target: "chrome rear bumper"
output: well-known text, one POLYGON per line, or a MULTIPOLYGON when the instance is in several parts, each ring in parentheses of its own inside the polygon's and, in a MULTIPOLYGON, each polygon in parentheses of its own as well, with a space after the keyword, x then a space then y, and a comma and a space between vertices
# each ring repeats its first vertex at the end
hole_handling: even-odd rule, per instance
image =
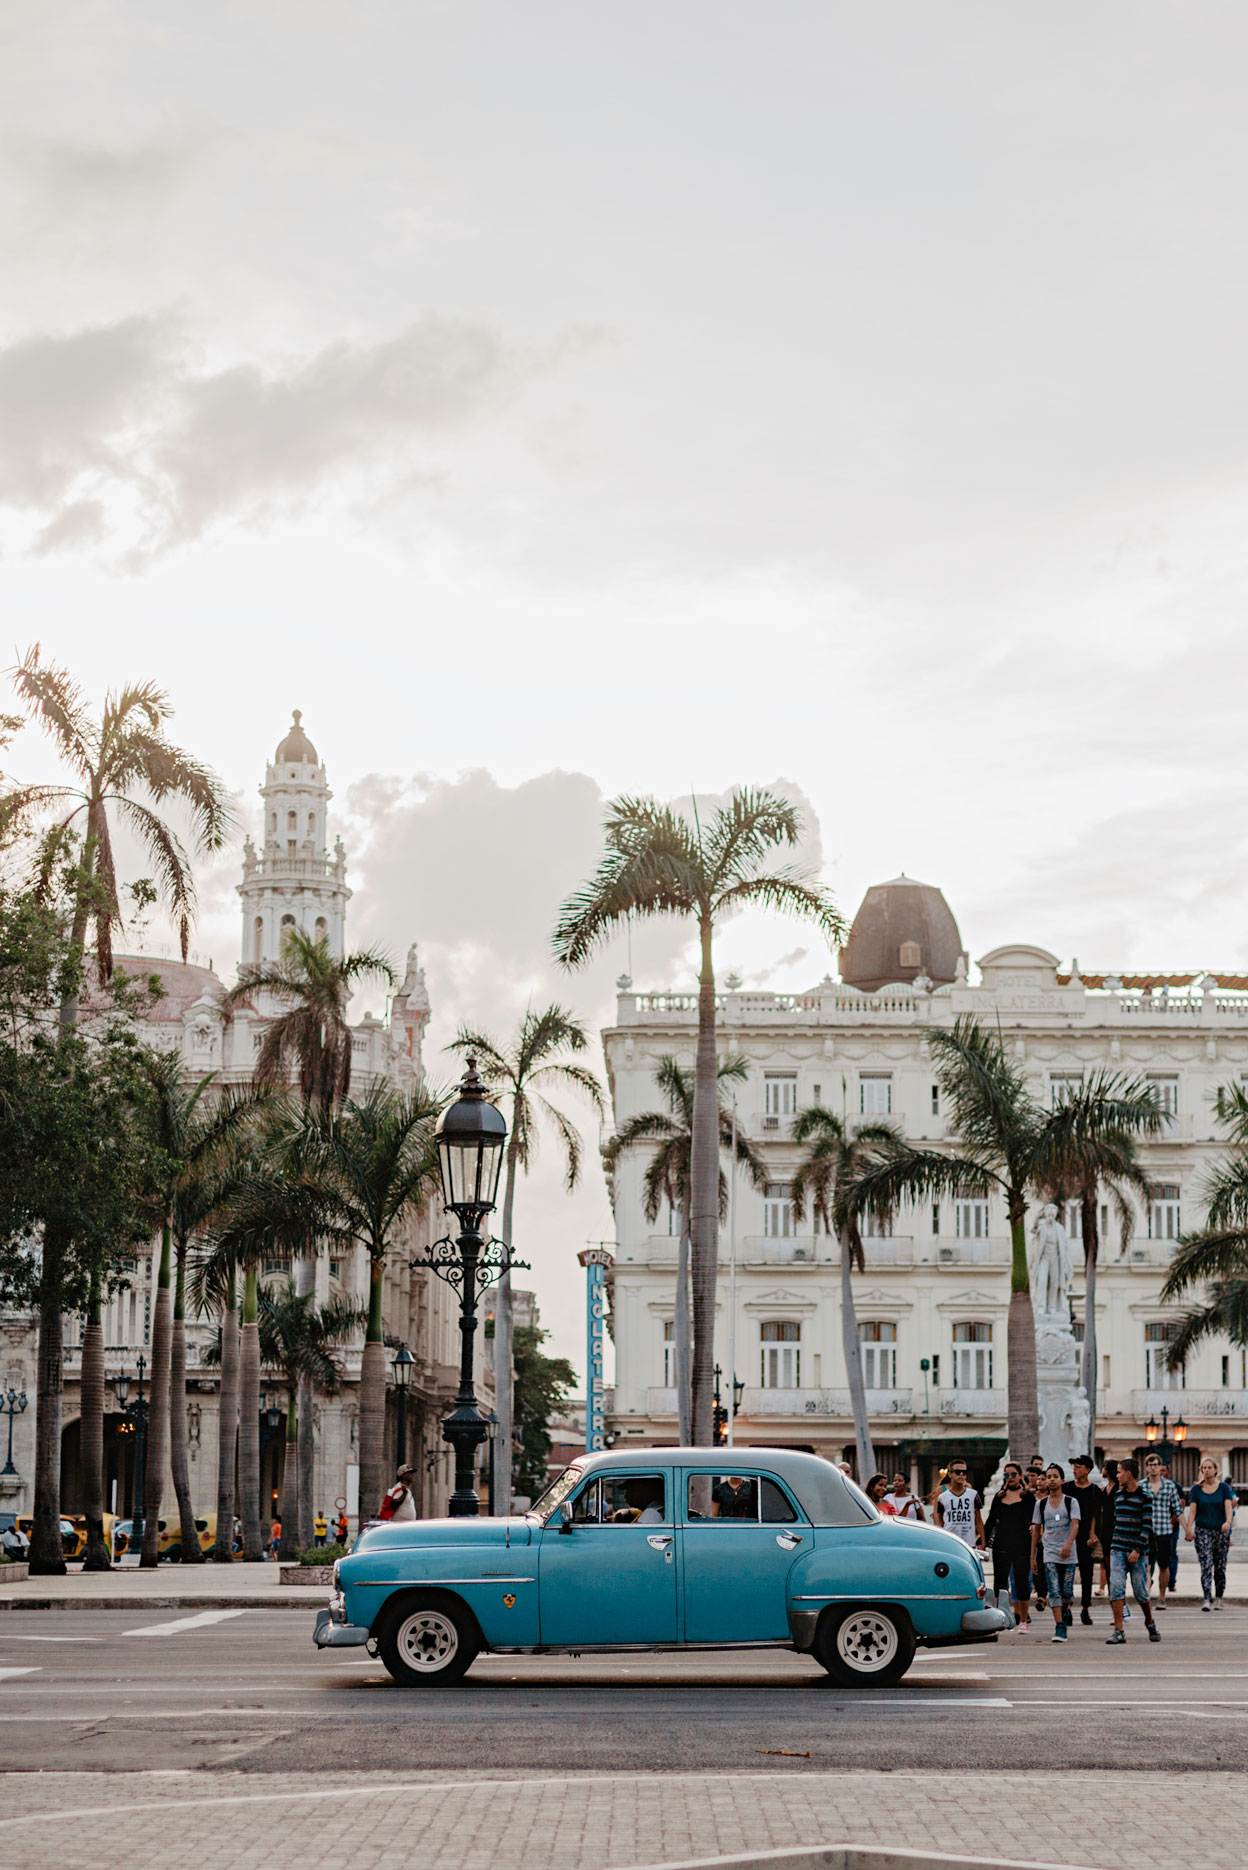
POLYGON ((327 1608, 317 1613, 314 1635, 314 1642, 317 1647, 331 1647, 362 1646, 369 1641, 370 1631, 365 1627, 335 1621, 331 1610, 327 1608))

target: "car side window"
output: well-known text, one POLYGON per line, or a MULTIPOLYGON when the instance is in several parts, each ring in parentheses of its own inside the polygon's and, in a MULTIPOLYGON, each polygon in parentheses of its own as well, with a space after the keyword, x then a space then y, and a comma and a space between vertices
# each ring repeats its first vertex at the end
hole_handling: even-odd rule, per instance
POLYGON ((771 1479, 762 1477, 760 1487, 760 1518, 765 1523, 793 1523, 797 1518, 796 1511, 784 1491, 771 1479))
POLYGON ((661 1524, 669 1523, 666 1500, 666 1487, 662 1476, 654 1474, 600 1476, 594 1479, 577 1495, 572 1504, 573 1523, 591 1525, 661 1524))
POLYGON ((688 1478, 687 1516, 689 1520, 725 1524, 792 1523, 799 1517, 785 1491, 771 1478, 754 1473, 693 1473, 688 1478))

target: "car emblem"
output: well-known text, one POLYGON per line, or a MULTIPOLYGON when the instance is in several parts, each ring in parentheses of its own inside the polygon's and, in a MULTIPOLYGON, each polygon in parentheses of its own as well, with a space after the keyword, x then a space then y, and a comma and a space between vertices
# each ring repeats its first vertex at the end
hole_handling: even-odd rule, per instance
POLYGON ((514 1607, 516 1600, 515 1594, 504 1594, 503 1602, 506 1608, 510 1608, 514 1607))

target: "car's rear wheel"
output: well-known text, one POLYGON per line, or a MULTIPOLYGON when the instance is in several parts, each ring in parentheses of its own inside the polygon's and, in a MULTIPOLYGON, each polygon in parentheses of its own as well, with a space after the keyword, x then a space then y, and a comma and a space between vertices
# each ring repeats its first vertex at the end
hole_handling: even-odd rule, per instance
POLYGON ((387 1670, 398 1685, 418 1687, 452 1685, 463 1679, 479 1651, 479 1640, 470 1616, 453 1600, 440 1598, 406 1599, 387 1616, 377 1633, 378 1651, 387 1670))
POLYGON ((895 1685, 905 1675, 914 1657, 917 1642, 908 1619, 900 1612, 888 1607, 862 1606, 842 1611, 824 1613, 813 1650, 818 1661, 838 1684, 849 1687, 882 1687, 895 1685))

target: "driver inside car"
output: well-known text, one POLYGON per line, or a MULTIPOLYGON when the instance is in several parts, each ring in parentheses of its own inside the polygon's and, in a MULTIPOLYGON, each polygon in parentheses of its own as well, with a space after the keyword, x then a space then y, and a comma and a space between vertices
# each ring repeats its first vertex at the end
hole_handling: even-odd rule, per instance
POLYGON ((624 1490, 625 1506, 617 1510, 612 1517, 614 1523, 664 1524, 663 1514, 664 1492, 662 1480, 656 1479, 631 1480, 625 1483, 624 1490))

